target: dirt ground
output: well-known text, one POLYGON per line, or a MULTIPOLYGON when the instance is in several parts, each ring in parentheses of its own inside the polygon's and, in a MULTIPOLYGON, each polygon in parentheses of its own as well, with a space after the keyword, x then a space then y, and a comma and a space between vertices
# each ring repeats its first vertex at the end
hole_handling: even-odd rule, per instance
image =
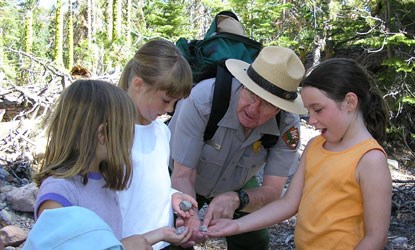
MULTIPOLYGON (((415 153, 399 145, 394 145, 390 144, 385 146, 389 159, 395 160, 399 164, 398 168, 391 167, 394 189, 394 201, 388 238, 388 243, 385 249, 390 250, 411 249, 415 250, 415 172, 415 153)), ((283 250, 295 249, 293 242, 293 237, 295 222, 295 217, 268 228, 270 235, 270 250, 279 249, 283 250)), ((205 244, 196 246, 195 250, 213 250, 226 249, 226 241, 221 237, 220 239, 210 239, 205 244)), ((30 213, 17 213, 21 217, 17 220, 20 227, 27 231, 33 226, 33 215, 30 213)), ((301 130, 303 143, 304 144, 317 133, 304 123, 301 130)), ((4 139, 6 134, 5 130, 9 130, 13 126, 9 124, 0 123, 0 136, 4 139)), ((44 148, 44 141, 33 139, 32 143, 37 144, 36 149, 44 148)), ((0 159, 4 159, 4 152, 0 152, 0 159)))

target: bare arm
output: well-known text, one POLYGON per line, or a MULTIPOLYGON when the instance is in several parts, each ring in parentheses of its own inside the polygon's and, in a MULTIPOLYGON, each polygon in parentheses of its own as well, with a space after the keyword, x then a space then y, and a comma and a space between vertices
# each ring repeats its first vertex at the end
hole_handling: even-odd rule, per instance
POLYGON ((173 172, 171 177, 172 185, 173 188, 189 195, 193 197, 194 198, 196 198, 195 186, 196 176, 196 169, 193 169, 183 165, 175 161, 174 162, 174 167, 173 172))
MULTIPOLYGON (((245 212, 252 212, 262 207, 272 201, 279 199, 281 195, 283 187, 286 181, 286 177, 271 176, 264 176, 264 181, 262 186, 256 188, 244 190, 248 194, 249 198, 249 202, 247 206, 241 211, 245 212)), ((207 227, 212 219, 228 218, 232 218, 236 209, 238 208, 240 203, 239 198, 237 193, 233 191, 230 191, 217 196, 211 201, 206 212, 203 222, 207 227)))
POLYGON ((358 250, 363 249, 367 250, 376 249, 383 249, 387 241, 387 236, 389 228, 391 208, 392 184, 390 172, 387 164, 385 155, 380 150, 371 150, 363 156, 358 165, 356 173, 356 178, 360 184, 363 197, 364 217, 364 226, 365 236, 356 248, 358 250))
POLYGON ((268 227, 291 217, 297 212, 301 198, 304 185, 304 178, 305 158, 301 157, 300 164, 290 184, 286 194, 281 199, 275 200, 256 211, 240 218, 236 220, 226 219, 213 220, 209 228, 208 235, 212 237, 222 237, 256 230, 268 227))
POLYGON ((152 247, 145 237, 144 237, 141 235, 135 235, 128 237, 121 240, 121 242, 125 250, 152 250, 152 247))
POLYGON ((190 239, 191 235, 191 232, 190 232, 187 227, 184 232, 181 234, 176 234, 175 229, 174 227, 169 227, 165 226, 167 227, 162 227, 143 234, 141 235, 151 244, 149 245, 153 245, 161 241, 165 241, 173 244, 176 245, 182 244, 190 239))
POLYGON ((44 210, 47 209, 51 209, 64 207, 59 203, 51 200, 46 200, 46 201, 42 203, 39 207, 37 216, 39 217, 44 210))
POLYGON ((241 211, 245 212, 252 212, 258 209, 275 200, 280 199, 285 184, 287 179, 287 177, 264 175, 263 182, 262 186, 257 188, 251 189, 246 190, 249 196, 250 200, 249 204, 241 211))
MULTIPOLYGON (((196 170, 185 166, 175 161, 174 162, 174 167, 173 172, 171 177, 172 183, 172 187, 184 193, 189 195, 194 198, 196 198, 195 186, 196 174, 196 170)), ((193 207, 189 217, 186 217, 186 220, 184 222, 185 225, 191 227, 195 232, 199 232, 199 227, 201 223, 198 214, 198 207, 193 207)), ((182 225, 177 225, 180 226, 182 225)))
MULTIPOLYGON (((180 191, 189 195, 194 198, 196 198, 195 186, 196 176, 196 170, 183 165, 175 161, 174 162, 174 167, 173 172, 171 177, 172 183, 172 187, 180 191)), ((183 225, 189 228, 190 232, 192 232, 192 236, 187 243, 181 244, 183 247, 187 247, 195 245, 197 243, 205 241, 206 237, 200 233, 199 228, 201 224, 200 219, 198 215, 198 208, 193 206, 193 210, 190 214, 190 217, 184 218, 179 218, 176 222, 176 226, 181 226, 183 225)))

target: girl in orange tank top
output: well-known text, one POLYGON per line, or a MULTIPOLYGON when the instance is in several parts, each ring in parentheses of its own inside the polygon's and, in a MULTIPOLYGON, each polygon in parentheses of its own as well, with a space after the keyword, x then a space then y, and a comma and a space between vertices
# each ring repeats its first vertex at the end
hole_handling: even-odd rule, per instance
POLYGON ((209 237, 222 237, 265 228, 289 218, 297 214, 297 220, 294 241, 297 249, 383 249, 386 243, 390 220, 392 189, 392 183, 385 152, 380 145, 385 137, 388 117, 386 107, 382 97, 371 83, 365 70, 353 60, 340 58, 327 60, 312 68, 302 82, 301 96, 305 106, 309 112, 309 123, 322 132, 320 135, 310 140, 303 153, 299 165, 286 193, 283 197, 252 213, 237 220, 223 219, 212 221, 208 231, 209 237))

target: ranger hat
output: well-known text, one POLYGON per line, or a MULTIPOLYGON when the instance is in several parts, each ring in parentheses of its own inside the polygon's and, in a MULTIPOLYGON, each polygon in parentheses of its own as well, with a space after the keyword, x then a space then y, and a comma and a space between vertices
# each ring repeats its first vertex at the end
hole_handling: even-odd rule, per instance
POLYGON ((228 69, 233 75, 239 81, 252 92, 261 98, 277 107, 286 111, 298 114, 306 114, 307 112, 303 105, 302 99, 298 92, 299 85, 305 74, 305 70, 301 61, 292 49, 274 46, 269 46, 262 49, 257 57, 251 65, 243 61, 235 59, 230 59, 226 60, 226 65, 228 69))

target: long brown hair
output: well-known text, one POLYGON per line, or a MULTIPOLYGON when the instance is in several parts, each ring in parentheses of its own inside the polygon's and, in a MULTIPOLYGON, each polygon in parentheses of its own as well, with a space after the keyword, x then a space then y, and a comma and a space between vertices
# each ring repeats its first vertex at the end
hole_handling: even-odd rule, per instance
POLYGON ((108 156, 108 160, 100 163, 99 170, 106 182, 105 187, 116 190, 122 190, 127 186, 132 172, 131 159, 131 151, 134 133, 135 109, 130 99, 125 92, 108 82, 97 80, 77 80, 62 92, 57 102, 49 122, 48 131, 48 142, 41 168, 38 174, 34 176, 34 180, 39 186, 46 177, 68 178, 80 174, 83 178, 83 183, 86 185, 88 169, 95 156, 98 140, 97 132, 100 125, 104 125, 103 133, 105 137, 108 156))

